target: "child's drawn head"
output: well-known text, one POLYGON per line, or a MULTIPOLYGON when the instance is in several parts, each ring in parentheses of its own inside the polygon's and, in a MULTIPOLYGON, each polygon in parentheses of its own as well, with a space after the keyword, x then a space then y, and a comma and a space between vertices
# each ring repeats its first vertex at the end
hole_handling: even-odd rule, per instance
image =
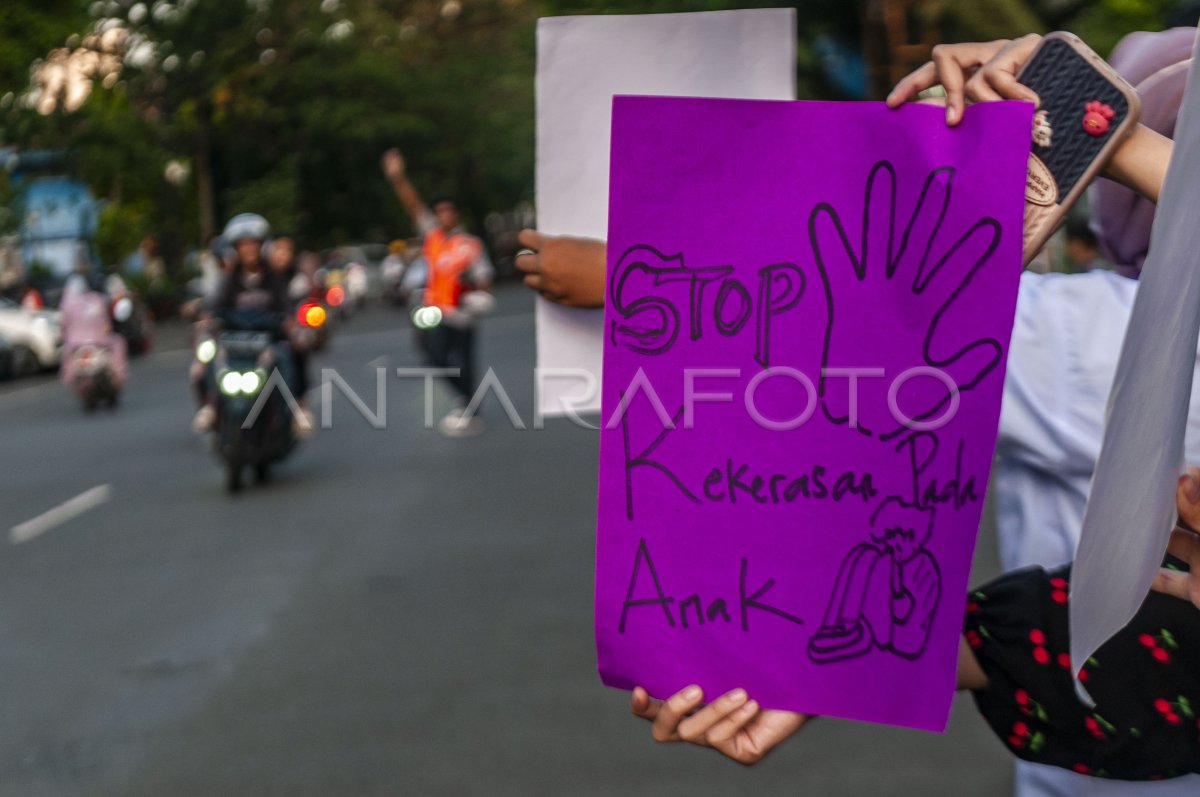
POLYGON ((873 540, 891 549, 901 563, 910 559, 927 544, 932 531, 933 509, 914 506, 897 497, 890 497, 883 501, 873 515, 871 521, 873 540))

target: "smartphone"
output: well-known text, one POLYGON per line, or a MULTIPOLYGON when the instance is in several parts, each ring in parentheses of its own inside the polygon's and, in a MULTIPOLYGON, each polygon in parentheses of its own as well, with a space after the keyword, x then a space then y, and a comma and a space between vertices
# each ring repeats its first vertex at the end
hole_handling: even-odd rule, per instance
POLYGON ((1019 73, 1016 79, 1037 93, 1041 101, 1034 118, 1031 153, 1028 166, 1023 241, 1024 262, 1026 266, 1065 219, 1069 210, 1138 122, 1141 106, 1137 91, 1077 37, 1064 31, 1046 34, 1019 73))

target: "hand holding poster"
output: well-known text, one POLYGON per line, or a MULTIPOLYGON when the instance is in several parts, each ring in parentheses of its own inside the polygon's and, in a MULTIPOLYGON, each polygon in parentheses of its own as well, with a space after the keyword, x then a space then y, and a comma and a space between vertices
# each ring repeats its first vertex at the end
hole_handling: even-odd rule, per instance
POLYGON ((1005 360, 1020 269, 1023 198, 1032 106, 996 102, 973 108, 959 128, 949 130, 939 109, 913 106, 891 112, 881 105, 621 97, 614 100, 597 553, 596 622, 599 667, 605 683, 624 688, 641 685, 660 698, 695 682, 710 696, 741 686, 766 707, 941 730, 948 716, 968 572, 994 448, 1005 360))

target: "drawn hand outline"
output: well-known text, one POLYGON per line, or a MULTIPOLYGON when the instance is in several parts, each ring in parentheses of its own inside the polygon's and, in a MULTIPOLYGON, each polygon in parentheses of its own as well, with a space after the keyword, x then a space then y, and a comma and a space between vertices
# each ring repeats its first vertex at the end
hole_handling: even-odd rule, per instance
MULTIPOLYGON (((957 345, 944 342, 940 326, 943 317, 966 292, 998 247, 1003 230, 996 218, 981 217, 938 255, 938 239, 950 205, 956 169, 949 166, 932 169, 926 177, 912 211, 897 243, 897 182, 895 166, 883 159, 871 166, 864 192, 861 245, 856 252, 837 209, 827 202, 818 203, 809 215, 808 230, 816 264, 824 286, 827 311, 818 393, 825 416, 835 424, 848 425, 850 412, 830 395, 828 368, 861 367, 868 364, 841 361, 838 341, 854 330, 835 331, 836 305, 849 305, 872 289, 881 290, 895 279, 906 280, 913 296, 934 307, 914 366, 923 364, 946 372, 960 393, 973 389, 1002 362, 1003 347, 999 340, 984 335, 957 345), (838 289, 830 278, 834 268, 849 268, 855 277, 852 281, 838 280, 838 289), (839 302, 835 301, 835 290, 848 294, 839 302), (884 224, 871 222, 882 214, 884 224), (972 254, 982 246, 977 258, 972 254)), ((885 441, 911 428, 911 423, 935 418, 953 397, 949 390, 939 401, 903 408, 910 421, 892 417, 879 395, 888 389, 879 380, 859 381, 858 430, 868 436, 877 434, 885 441), (864 413, 861 395, 875 393, 864 413)))

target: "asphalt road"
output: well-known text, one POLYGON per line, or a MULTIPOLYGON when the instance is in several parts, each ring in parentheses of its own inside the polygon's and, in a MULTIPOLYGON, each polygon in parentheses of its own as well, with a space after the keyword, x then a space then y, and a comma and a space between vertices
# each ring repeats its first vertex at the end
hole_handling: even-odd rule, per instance
MULTIPOLYGON (((188 430, 192 407, 184 379, 189 353, 168 346, 181 335, 167 331, 167 348, 135 362, 131 384, 119 410, 85 417, 74 397, 50 378, 5 385, 0 397, 0 700, 0 795, 522 795, 980 795, 1000 797, 1011 793, 1011 761, 963 697, 946 736, 819 720, 762 764, 746 770, 707 751, 652 744, 646 725, 627 714, 627 695, 601 687, 595 674, 591 619, 596 434, 556 421, 539 431, 510 429, 497 405, 487 407, 488 431, 478 438, 452 441, 424 428, 420 382, 388 380, 386 428, 376 430, 335 393, 332 426, 301 447, 268 485, 229 497, 217 461, 188 430), (9 542, 8 529, 105 484, 108 500, 59 525, 19 545, 9 542)), ((401 315, 374 308, 341 328, 316 366, 333 367, 372 404, 376 368, 417 364, 401 315)), ((494 367, 531 426, 533 326, 530 297, 512 288, 482 330, 482 362, 494 367)), ((981 541, 976 581, 995 572, 989 532, 981 541)))

